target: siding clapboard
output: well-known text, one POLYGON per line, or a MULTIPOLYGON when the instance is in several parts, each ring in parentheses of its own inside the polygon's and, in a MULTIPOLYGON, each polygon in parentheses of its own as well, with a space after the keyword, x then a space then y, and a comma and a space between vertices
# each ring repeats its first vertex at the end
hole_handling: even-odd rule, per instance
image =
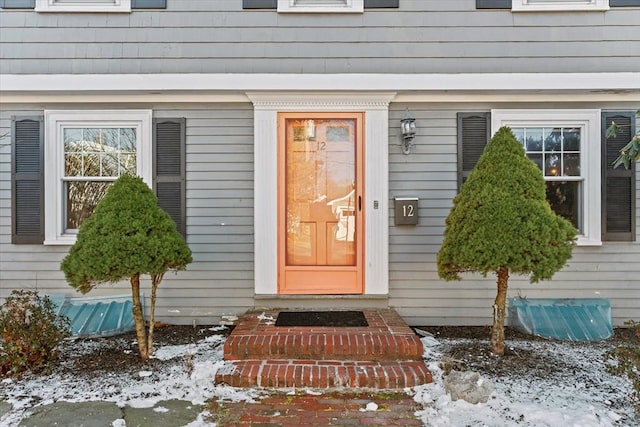
POLYGON ((606 12, 539 13, 513 13, 509 10, 475 9, 475 0, 402 0, 398 9, 368 9, 362 14, 280 14, 272 10, 242 10, 240 0, 183 0, 168 2, 167 10, 136 10, 129 14, 79 14, 37 13, 32 10, 4 10, 0 15, 0 73, 258 73, 367 73, 373 70, 380 73, 538 72, 548 72, 552 62, 554 72, 593 72, 636 71, 640 68, 640 36, 636 26, 640 19, 640 8, 614 8, 606 12))
MULTIPOLYGON (((254 305, 253 150, 252 105, 248 104, 165 105, 153 106, 155 118, 185 117, 187 122, 187 240, 193 252, 194 262, 176 276, 168 274, 159 290, 157 314, 159 320, 176 323, 209 322, 224 314, 238 314, 254 305)), ((442 242, 445 220, 457 190, 457 113, 463 111, 489 111, 493 108, 523 108, 522 104, 395 104, 390 108, 389 148, 390 157, 389 196, 418 196, 419 200, 419 226, 394 226, 391 203, 389 236, 390 304, 412 325, 436 324, 479 325, 490 323, 492 302, 495 297, 495 278, 469 275, 459 282, 445 282, 437 276, 436 255, 442 242), (408 106, 418 123, 415 149, 411 155, 402 155, 399 145, 399 121, 408 106)), ((612 299, 614 321, 617 325, 637 315, 639 296, 636 263, 640 250, 638 243, 607 243, 601 247, 577 247, 568 265, 554 276, 554 280, 533 284, 515 276, 510 279, 509 296, 575 298, 600 297, 612 299)), ((33 288, 52 293, 72 293, 58 267, 68 247, 10 244, 10 151, 5 146, 0 155, 0 297, 6 297, 12 288, 33 288)), ((15 115, 36 115, 42 111, 16 107, 10 111, 0 111, 0 136, 10 131, 10 116, 15 115)), ((92 295, 110 294, 129 291, 128 284, 123 283, 114 290, 110 287, 93 291, 92 295)), ((633 109, 632 104, 598 105, 616 111, 633 109)), ((595 108, 597 105, 571 104, 566 108, 595 108)), ((125 108, 125 105, 110 105, 103 108, 125 108)), ((545 108, 544 103, 533 107, 545 108)))
MULTIPOLYGON (((398 310, 410 325, 478 325, 491 324, 492 306, 496 291, 495 277, 467 274, 462 281, 446 282, 438 277, 436 256, 442 242, 446 219, 457 191, 457 151, 457 113, 463 111, 475 112, 489 111, 493 108, 550 108, 544 105, 520 104, 483 105, 457 104, 392 104, 390 114, 389 152, 390 156, 389 177, 390 201, 397 196, 419 196, 419 214, 420 222, 418 226, 394 226, 393 221, 393 204, 390 202, 390 243, 389 247, 390 267, 390 305, 398 310), (399 145, 399 124, 407 106, 416 119, 418 127, 414 150, 411 155, 402 155, 399 145)), ((522 277, 512 276, 509 282, 509 297, 548 298, 608 298, 612 300, 614 322, 618 325, 637 316, 640 298, 638 283, 637 260, 640 255, 640 244, 606 242, 602 247, 576 247, 568 264, 549 281, 532 284, 522 277)), ((616 110, 614 105, 565 105, 561 108, 598 108, 616 110)), ((638 106, 630 103, 621 110, 634 110, 638 106)), ((636 207, 636 218, 640 213, 636 207)), ((636 200, 640 195, 636 190, 636 200)))
MULTIPOLYGON (((177 275, 167 273, 158 291, 157 318, 163 321, 177 323, 191 323, 195 317, 201 323, 212 323, 224 314, 236 314, 253 305, 253 131, 252 124, 253 110, 251 104, 210 104, 182 106, 152 106, 155 118, 185 117, 187 122, 186 150, 187 162, 187 241, 193 252, 194 262, 177 275)), ((40 292, 73 294, 73 290, 67 285, 59 266, 69 246, 11 245, 10 148, 2 138, 0 145, 0 298, 6 297, 13 288, 37 288, 40 292)), ((10 140, 11 116, 42 115, 42 110, 22 109, 17 105, 10 111, 0 110, 0 133, 10 140)), ((105 286, 92 291, 90 295, 105 295, 130 292, 128 282, 115 286, 105 286)), ((132 108, 125 105, 107 105, 100 108, 132 108)), ((58 105, 51 108, 66 108, 58 105)))
MULTIPOLYGON (((376 73, 601 72, 640 71, 640 8, 612 9, 606 12, 514 13, 508 10, 475 9, 475 0, 401 0, 399 9, 371 9, 362 14, 279 14, 271 10, 242 10, 240 0, 179 0, 167 2, 167 10, 134 11, 130 14, 90 13, 37 13, 32 10, 3 10, 0 14, 0 73, 14 74, 151 73, 376 73)), ((159 290, 157 314, 160 321, 183 323, 215 321, 221 314, 238 314, 254 305, 254 183, 253 108, 251 104, 185 104, 145 104, 157 118, 186 117, 187 240, 194 253, 194 262, 176 276, 168 274, 159 290)), ((492 108, 599 108, 618 111, 638 109, 637 103, 575 103, 567 95, 567 103, 540 104, 391 104, 389 144, 390 159, 389 196, 419 196, 420 224, 416 227, 393 226, 393 210, 389 211, 390 302, 410 324, 489 324, 495 289, 494 279, 469 276, 460 282, 447 283, 438 278, 435 261, 441 243, 444 226, 457 186, 457 112, 488 111, 492 108), (409 156, 402 155, 398 144, 400 119, 408 106, 418 123, 415 151, 409 156)), ((532 285, 516 276, 510 280, 510 296, 599 297, 612 298, 616 324, 638 316, 640 300, 636 268, 640 245, 636 243, 608 243, 601 247, 577 247, 569 264, 550 281, 532 285)), ((58 267, 68 247, 35 245, 11 245, 11 175, 10 116, 41 116, 44 108, 75 108, 79 105, 3 105, 0 111, 0 228, 0 299, 16 288, 36 288, 44 292, 71 292, 58 267)), ((128 283, 91 292, 97 295, 129 291, 128 283)), ((138 104, 91 105, 96 108, 141 108, 138 104)))

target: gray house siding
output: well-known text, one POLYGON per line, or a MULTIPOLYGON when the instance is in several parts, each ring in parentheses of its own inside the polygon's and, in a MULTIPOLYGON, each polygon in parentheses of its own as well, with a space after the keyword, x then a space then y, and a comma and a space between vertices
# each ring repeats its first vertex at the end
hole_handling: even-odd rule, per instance
POLYGON ((551 63, 555 72, 637 71, 640 67, 640 37, 636 27, 640 20, 640 8, 613 8, 606 12, 536 13, 513 13, 509 10, 475 9, 475 0, 401 0, 399 9, 368 9, 362 14, 279 14, 273 10, 243 10, 241 0, 194 1, 168 0, 166 10, 136 10, 128 14, 37 13, 32 10, 6 9, 0 13, 0 73, 20 74, 37 73, 370 73, 548 72, 551 63))
MULTIPOLYGON (((507 9, 476 9, 476 0, 400 0, 398 9, 367 9, 363 14, 284 14, 262 9, 242 10, 242 0, 167 0, 166 10, 136 10, 129 13, 40 13, 26 9, 0 9, 0 74, 93 74, 97 83, 101 74, 183 74, 288 73, 292 75, 368 73, 414 75, 477 73, 618 73, 640 71, 640 7, 614 8, 604 12, 514 13, 507 9)), ((168 274, 158 292, 157 319, 170 323, 213 322, 224 314, 238 314, 267 300, 254 297, 254 179, 254 134, 254 111, 251 102, 214 102, 228 95, 236 100, 245 95, 242 87, 215 92, 166 93, 160 88, 157 93, 133 93, 139 101, 130 101, 127 93, 99 93, 113 103, 97 105, 88 92, 71 93, 79 100, 71 105, 68 98, 48 104, 26 93, 10 95, 11 101, 0 106, 0 301, 14 288, 34 288, 47 293, 72 293, 58 267, 69 246, 11 244, 11 116, 42 116, 45 109, 150 108, 155 118, 186 118, 186 236, 195 261, 176 276, 168 274), (189 99, 190 94, 212 96, 199 104, 189 99)), ((494 279, 468 275, 462 282, 446 283, 438 278, 435 263, 448 213, 457 190, 457 112, 489 111, 493 108, 593 108, 615 111, 632 111, 640 108, 637 93, 579 92, 576 99, 607 97, 607 102, 573 102, 569 92, 564 100, 550 92, 534 94, 541 100, 548 93, 554 101, 530 103, 459 102, 461 93, 449 93, 459 101, 447 102, 444 90, 433 95, 442 102, 427 103, 430 92, 411 92, 411 80, 398 95, 421 97, 420 102, 391 103, 389 129, 389 203, 396 196, 419 196, 419 226, 394 226, 392 204, 389 213, 389 294, 339 299, 315 299, 314 306, 378 304, 394 306, 410 324, 489 324, 495 289, 494 279), (415 149, 411 155, 402 155, 399 145, 399 121, 408 106, 419 123, 415 149)), ((616 325, 640 314, 637 261, 640 250, 638 243, 607 242, 601 247, 577 247, 570 264, 550 281, 533 285, 514 276, 510 281, 510 296, 543 297, 604 297, 612 300, 616 325)), ((91 295, 129 293, 128 283, 96 289, 91 295)), ((277 304, 298 304, 301 300, 273 298, 277 304)), ((480 95, 495 100, 498 94, 488 90, 480 95)), ((636 218, 640 218, 640 203, 636 203, 636 218)), ((66 96, 50 92, 42 96, 66 96)))
MULTIPOLYGON (((187 241, 193 252, 194 262, 180 275, 167 274, 159 290, 157 308, 158 318, 172 323, 191 323, 195 317, 201 322, 211 322, 221 315, 241 312, 254 305, 253 248, 253 153, 252 104, 226 104, 145 106, 153 109, 155 118, 186 117, 187 193, 187 241)), ((6 297, 13 288, 34 288, 47 293, 74 293, 67 284, 59 266, 69 246, 11 245, 11 217, 10 144, 11 116, 32 116, 43 115, 43 107, 33 108, 11 105, 11 109, 0 109, 0 135, 6 135, 0 142, 0 298, 6 297)), ((128 284, 124 283, 115 287, 107 285, 92 292, 89 296, 130 292, 128 284)), ((102 105, 95 108, 136 108, 129 105, 102 105)), ((56 105, 44 108, 74 108, 74 106, 56 105)))
MULTIPOLYGON (((419 206, 420 222, 418 226, 394 226, 392 208, 390 212, 390 305, 396 308, 410 324, 487 324, 492 315, 492 306, 496 291, 495 277, 468 274, 460 282, 445 282, 437 276, 436 255, 440 247, 445 226, 444 222, 457 192, 457 126, 456 113, 463 111, 489 111, 493 108, 600 108, 604 110, 635 110, 639 105, 631 103, 613 104, 575 103, 562 105, 534 104, 497 104, 392 104, 390 112, 390 173, 389 179, 390 199, 399 196, 416 196, 420 198, 419 206), (411 155, 402 155, 399 145, 399 123, 407 106, 415 117, 419 127, 415 141, 416 145, 411 155)), ((640 293, 638 286, 638 273, 634 264, 640 255, 640 246, 636 243, 604 242, 602 247, 576 247, 569 263, 549 281, 532 284, 517 275, 510 278, 509 297, 548 298, 608 298, 612 301, 614 321, 617 325, 637 316, 640 293)), ((636 191, 636 201, 640 196, 640 192, 636 191)), ((640 210, 636 208, 636 218, 640 214, 640 210)))
MULTIPOLYGON (((223 314, 237 314, 261 303, 254 300, 253 153, 252 104, 215 104, 186 104, 147 106, 154 109, 154 118, 186 117, 187 189, 187 240, 193 252, 194 262, 176 276, 168 274, 159 290, 157 318, 169 323, 214 322, 223 314)), ((413 325, 437 324, 480 325, 489 323, 495 290, 495 278, 469 275, 459 282, 445 282, 437 276, 436 255, 441 245, 445 219, 457 190, 457 113, 461 111, 489 111, 493 108, 550 108, 548 104, 393 103, 390 109, 389 145, 389 199, 399 196, 416 196, 420 198, 419 209, 420 223, 416 226, 396 226, 393 222, 394 211, 390 208, 389 247, 389 304, 413 325), (412 155, 402 155, 399 145, 399 121, 408 107, 419 125, 412 155)), ((573 298, 603 297, 612 300, 614 321, 617 325, 636 317, 639 309, 636 264, 640 251, 637 243, 606 243, 601 247, 577 247, 569 264, 550 281, 533 284, 515 276, 510 281, 509 296, 573 298)), ((3 143, 0 153, 0 296, 5 298, 13 288, 34 288, 47 293, 72 293, 59 269, 60 262, 68 250, 68 246, 14 245, 10 244, 10 147, 3 143)), ((42 115, 43 109, 25 106, 0 111, 0 136, 10 131, 10 116, 42 115)), ((608 110, 632 110, 635 106, 630 103, 573 103, 559 106, 563 108, 602 108, 608 110)), ((90 295, 129 293, 128 283, 96 289, 90 295)), ((105 105, 98 108, 125 108, 131 105, 105 105)), ((354 304, 346 300, 334 300, 334 304, 354 304)))

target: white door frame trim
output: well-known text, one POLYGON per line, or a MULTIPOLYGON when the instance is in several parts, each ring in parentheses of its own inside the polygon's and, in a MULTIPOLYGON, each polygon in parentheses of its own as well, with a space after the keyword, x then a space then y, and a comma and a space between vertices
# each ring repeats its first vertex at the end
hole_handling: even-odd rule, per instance
POLYGON ((389 294, 388 265, 388 222, 388 105, 395 98, 395 93, 308 93, 259 92, 246 94, 254 106, 254 234, 255 294, 260 295, 277 295, 277 288, 277 137, 277 113, 284 111, 338 111, 360 111, 365 113, 365 228, 364 295, 385 295, 389 294))

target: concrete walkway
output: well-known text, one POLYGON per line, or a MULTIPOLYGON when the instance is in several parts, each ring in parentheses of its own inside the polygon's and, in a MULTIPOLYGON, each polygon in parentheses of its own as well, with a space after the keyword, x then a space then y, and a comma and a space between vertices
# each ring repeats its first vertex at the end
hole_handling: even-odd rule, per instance
MULTIPOLYGON (((121 408, 111 402, 85 402, 79 403, 59 402, 35 408, 31 411, 32 415, 22 421, 18 426, 23 427, 49 427, 53 426, 68 427, 108 427, 127 426, 142 427, 183 426, 196 420, 198 415, 205 409, 186 401, 171 400, 157 403, 153 408, 137 408, 127 407, 121 408)), ((0 406, 0 417, 11 408, 6 403, 0 406)))
MULTIPOLYGON (((412 397, 403 393, 379 391, 374 393, 327 393, 319 395, 274 393, 256 403, 242 403, 214 402, 207 407, 193 405, 189 402, 175 400, 160 402, 152 408, 119 408, 116 404, 109 402, 87 402, 77 403, 59 402, 34 408, 30 416, 22 421, 18 426, 27 427, 175 427, 184 426, 196 420, 201 412, 208 410, 212 413, 208 421, 217 423, 218 427, 334 426, 372 425, 401 426, 422 426, 414 413, 423 407, 413 401, 412 397)), ((0 401, 0 417, 10 409, 10 405, 0 401)))

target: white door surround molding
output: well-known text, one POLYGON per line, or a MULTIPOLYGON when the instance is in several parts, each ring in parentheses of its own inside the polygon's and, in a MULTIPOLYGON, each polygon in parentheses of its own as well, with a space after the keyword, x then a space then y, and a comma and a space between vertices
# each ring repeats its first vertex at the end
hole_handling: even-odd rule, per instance
POLYGON ((364 199, 365 213, 365 230, 364 295, 387 295, 389 291, 388 266, 388 108, 396 93, 387 92, 375 93, 306 93, 258 92, 246 94, 254 106, 254 226, 255 294, 260 295, 277 295, 277 145, 277 113, 285 111, 335 112, 356 111, 365 112, 365 195, 364 199))

